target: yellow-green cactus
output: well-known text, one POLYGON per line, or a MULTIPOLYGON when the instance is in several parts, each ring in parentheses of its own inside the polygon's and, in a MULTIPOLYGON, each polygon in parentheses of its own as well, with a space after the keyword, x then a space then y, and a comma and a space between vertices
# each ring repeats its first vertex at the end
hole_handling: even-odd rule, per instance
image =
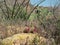
MULTIPOLYGON (((20 45, 21 44, 26 45, 24 44, 31 45, 36 45, 34 44, 39 45, 47 45, 46 42, 47 39, 43 37, 40 36, 40 37, 36 34, 26 33, 22 33, 20 34, 16 34, 11 37, 6 38, 2 40, 2 45, 20 45)), ((48 43, 48 42, 47 41, 47 43, 48 43)))

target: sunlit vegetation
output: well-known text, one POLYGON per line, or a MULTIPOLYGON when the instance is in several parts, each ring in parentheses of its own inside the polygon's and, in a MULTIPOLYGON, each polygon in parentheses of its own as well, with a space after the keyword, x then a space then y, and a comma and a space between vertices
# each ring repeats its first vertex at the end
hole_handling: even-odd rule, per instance
POLYGON ((59 7, 58 9, 59 5, 58 3, 56 7, 56 4, 55 7, 47 7, 39 6, 41 3, 45 1, 45 0, 40 1, 35 7, 35 5, 31 5, 30 2, 30 0, 22 0, 20 3, 20 0, 4 0, 0 1, 0 45, 56 45, 60 44, 60 16, 57 10, 59 10, 60 9, 59 7))
MULTIPOLYGON (((11 37, 5 38, 4 41, 3 39, 1 44, 6 45, 15 45, 13 44, 21 45, 19 44, 26 45, 24 44, 29 45, 47 45, 46 41, 47 42, 49 43, 49 41, 47 40, 50 40, 43 37, 40 37, 36 34, 27 33, 29 34, 24 33, 26 34, 23 33, 21 34, 17 34, 11 37)), ((51 45, 55 45, 55 42, 50 41, 51 45)))

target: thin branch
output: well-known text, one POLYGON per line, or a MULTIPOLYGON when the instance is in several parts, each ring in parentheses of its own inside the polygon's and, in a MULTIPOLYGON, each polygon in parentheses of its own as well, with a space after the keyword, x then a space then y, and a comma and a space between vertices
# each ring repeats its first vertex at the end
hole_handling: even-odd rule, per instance
POLYGON ((26 1, 24 0, 20 5, 16 11, 15 16, 17 15, 20 9, 21 5, 24 5, 22 4, 26 1))
POLYGON ((4 6, 5 4, 7 10, 7 14, 9 17, 9 12, 8 7, 6 3, 6 0, 4 0, 4 4, 5 2, 4 6))
POLYGON ((27 12, 28 14, 27 9, 29 5, 30 0, 27 0, 29 1, 25 4, 26 6, 26 14, 27 12))
POLYGON ((43 2, 46 0, 44 0, 40 2, 31 10, 30 14, 28 14, 28 19, 30 16, 36 8, 37 7, 43 2))
POLYGON ((7 16, 3 8, 2 7, 1 5, 0 7, 1 9, 3 14, 6 16, 7 16))
POLYGON ((21 14, 21 13, 24 8, 28 3, 30 0, 26 2, 26 3, 22 10, 20 10, 21 8, 20 7, 24 5, 22 4, 26 1, 24 0, 20 6, 19 7, 17 11, 16 12, 15 16, 21 14), (18 12, 19 12, 19 13, 18 14, 18 12))
POLYGON ((58 9, 59 6, 60 6, 60 3, 58 4, 58 2, 54 6, 52 10, 53 11, 53 15, 56 20, 57 19, 55 15, 55 11, 58 9), (57 4, 58 4, 58 5, 57 4))
POLYGON ((14 4, 12 13, 12 17, 13 17, 15 9, 16 4, 17 0, 15 0, 14 4))

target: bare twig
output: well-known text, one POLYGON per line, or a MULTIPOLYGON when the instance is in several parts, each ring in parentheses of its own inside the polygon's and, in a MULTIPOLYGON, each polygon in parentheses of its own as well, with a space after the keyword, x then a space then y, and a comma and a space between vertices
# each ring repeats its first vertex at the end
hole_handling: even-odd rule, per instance
POLYGON ((15 8, 17 1, 18 0, 15 0, 14 6, 13 6, 12 17, 13 17, 15 9, 15 8))
POLYGON ((26 3, 22 10, 19 10, 22 8, 20 7, 24 5, 22 4, 26 1, 24 0, 17 10, 15 16, 14 17, 17 15, 21 14, 24 8, 25 6, 26 8, 26 6, 29 2, 30 0, 26 2, 26 3))
POLYGON ((15 16, 17 15, 20 9, 21 5, 23 5, 23 3, 26 1, 24 0, 22 3, 22 4, 21 3, 16 11, 15 16))
POLYGON ((36 8, 37 7, 43 2, 46 0, 43 0, 37 4, 31 11, 28 15, 28 19, 32 13, 36 8))
POLYGON ((6 0, 4 0, 5 5, 4 3, 5 7, 6 5, 7 12, 8 17, 9 16, 8 5, 7 7, 6 0))
POLYGON ((1 9, 3 14, 6 16, 7 16, 7 15, 1 5, 0 7, 1 9))

